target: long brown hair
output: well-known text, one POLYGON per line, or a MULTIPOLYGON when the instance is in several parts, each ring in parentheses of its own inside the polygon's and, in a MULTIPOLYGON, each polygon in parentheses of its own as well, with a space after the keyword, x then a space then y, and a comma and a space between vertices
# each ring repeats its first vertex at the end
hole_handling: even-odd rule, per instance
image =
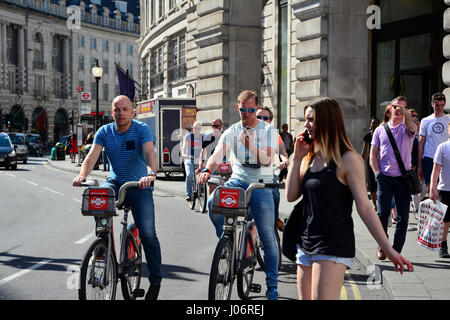
POLYGON ((355 151, 347 135, 341 109, 337 101, 332 98, 327 97, 316 100, 305 106, 304 113, 309 106, 314 110, 314 118, 313 122, 314 128, 314 139, 312 151, 308 153, 305 164, 309 163, 314 154, 319 148, 326 163, 329 163, 332 159, 339 168, 342 164, 342 155, 348 151, 355 151))

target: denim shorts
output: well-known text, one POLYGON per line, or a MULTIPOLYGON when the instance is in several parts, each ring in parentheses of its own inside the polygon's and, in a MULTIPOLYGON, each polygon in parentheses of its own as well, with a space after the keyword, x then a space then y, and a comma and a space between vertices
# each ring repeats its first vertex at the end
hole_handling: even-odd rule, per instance
POLYGON ((353 262, 353 258, 345 258, 327 255, 323 255, 315 254, 312 255, 304 253, 297 244, 296 264, 301 265, 308 266, 312 266, 312 262, 315 261, 327 260, 342 264, 350 268, 353 262))

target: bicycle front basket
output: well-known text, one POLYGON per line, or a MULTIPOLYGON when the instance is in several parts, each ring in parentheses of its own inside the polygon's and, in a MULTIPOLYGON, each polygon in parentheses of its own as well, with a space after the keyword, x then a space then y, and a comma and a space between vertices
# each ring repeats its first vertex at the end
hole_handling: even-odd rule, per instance
POLYGON ((105 187, 91 187, 84 190, 82 200, 82 208, 81 206, 82 215, 87 216, 100 216, 105 217, 112 216, 116 216, 115 199, 115 193, 114 189, 105 187))
POLYGON ((239 187, 228 187, 222 186, 215 189, 212 204, 212 212, 216 214, 221 214, 225 216, 246 216, 247 212, 246 207, 246 197, 245 190, 239 187))

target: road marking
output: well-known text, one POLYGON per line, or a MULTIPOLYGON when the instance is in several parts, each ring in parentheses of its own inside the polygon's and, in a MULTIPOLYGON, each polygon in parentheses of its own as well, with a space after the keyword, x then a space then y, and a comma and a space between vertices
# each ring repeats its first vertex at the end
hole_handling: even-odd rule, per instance
POLYGON ((340 300, 348 300, 348 298, 346 290, 344 284, 341 288, 340 296, 340 300))
POLYGON ((72 198, 73 201, 80 203, 82 203, 82 201, 80 199, 72 198))
POLYGON ((21 178, 21 180, 29 184, 36 186, 38 186, 38 184, 28 180, 21 178))
POLYGON ((77 244, 82 244, 86 242, 95 235, 92 233, 89 234, 79 240, 74 243, 77 244))
POLYGON ((361 296, 360 295, 359 290, 356 283, 353 279, 350 273, 347 272, 349 271, 346 271, 347 275, 348 275, 349 279, 348 281, 350 285, 353 292, 354 298, 354 300, 361 300, 361 296))
POLYGON ((43 189, 48 191, 62 196, 67 196, 64 194, 59 192, 46 187, 43 187, 43 189))
POLYGON ((42 260, 42 261, 32 266, 31 267, 14 274, 10 276, 0 280, 0 286, 3 285, 28 273, 43 266, 43 265, 47 264, 53 260, 42 260))
POLYGON ((6 173, 6 175, 16 178, 16 176, 15 175, 10 173, 6 173))

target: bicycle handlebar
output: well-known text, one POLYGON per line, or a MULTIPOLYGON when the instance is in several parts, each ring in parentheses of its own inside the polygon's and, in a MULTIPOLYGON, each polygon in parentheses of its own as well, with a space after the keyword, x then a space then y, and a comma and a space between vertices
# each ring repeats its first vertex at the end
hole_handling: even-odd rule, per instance
POLYGON ((260 179, 258 183, 251 183, 247 189, 246 192, 246 206, 248 206, 253 190, 257 189, 272 188, 276 188, 280 186, 280 184, 276 183, 263 183, 260 179))
POLYGON ((135 188, 139 187, 139 182, 137 181, 129 181, 122 185, 119 190, 118 199, 115 204, 117 208, 121 209, 119 208, 122 206, 125 199, 126 191, 130 188, 135 188))
POLYGON ((94 179, 85 179, 87 180, 82 183, 81 184, 82 187, 88 187, 95 186, 99 186, 99 184, 98 180, 94 179))

